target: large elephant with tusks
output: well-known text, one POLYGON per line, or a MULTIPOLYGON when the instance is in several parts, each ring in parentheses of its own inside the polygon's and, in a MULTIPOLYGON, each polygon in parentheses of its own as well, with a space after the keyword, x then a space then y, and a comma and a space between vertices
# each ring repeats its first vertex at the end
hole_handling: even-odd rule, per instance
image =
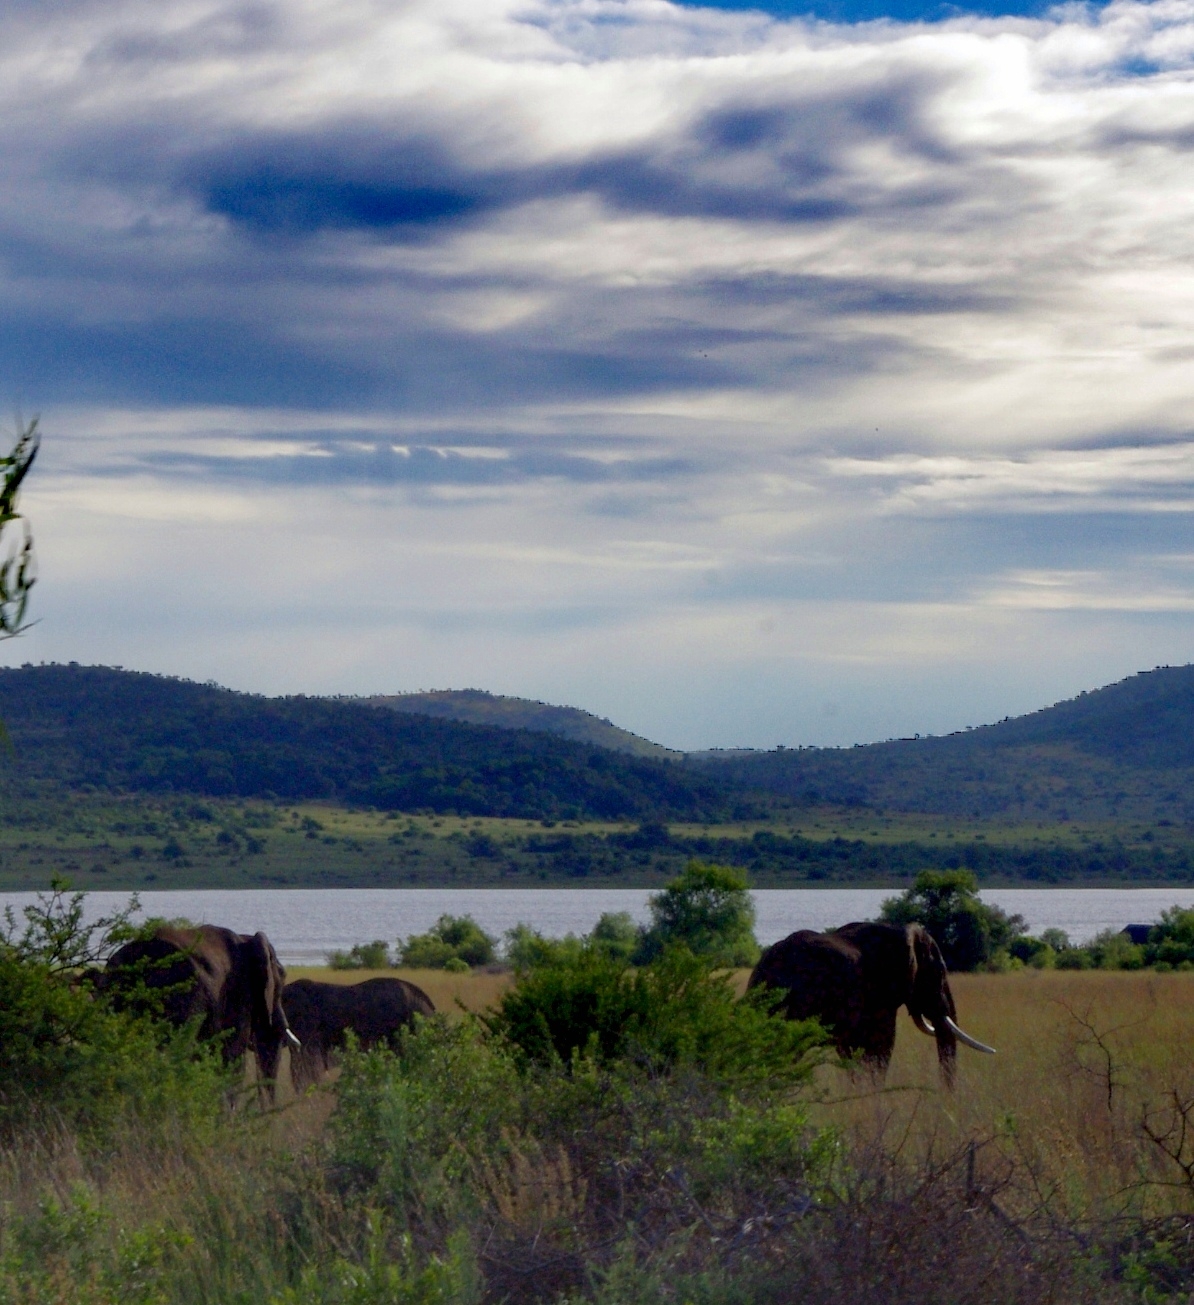
POLYGON ((355 984, 333 984, 301 979, 287 985, 283 997, 291 1024, 303 1046, 291 1050, 291 1078, 296 1092, 318 1082, 328 1070, 332 1053, 344 1045, 347 1032, 351 1030, 362 1048, 378 1045, 411 1024, 416 1015, 429 1016, 436 1010, 429 996, 418 986, 398 978, 379 977, 355 984))
POLYGON ((969 1036, 958 1026, 956 1008, 940 948, 923 926, 862 922, 824 933, 801 930, 767 948, 750 977, 749 988, 764 985, 782 993, 781 1010, 791 1019, 817 1018, 826 1026, 843 1058, 860 1054, 864 1064, 881 1075, 887 1070, 894 1048, 898 1010, 904 1005, 919 1031, 936 1039, 940 1070, 946 1086, 953 1086, 957 1043, 994 1055, 994 1049, 969 1036))
POLYGON ((248 1051, 254 1055, 264 1096, 272 1102, 282 1046, 287 1042, 297 1051, 298 1040, 290 1029, 282 1002, 286 973, 265 933, 246 936, 217 926, 205 925, 192 928, 161 926, 151 936, 130 942, 112 954, 97 986, 112 994, 116 1005, 156 1005, 167 1020, 179 1026, 197 1019, 200 1039, 221 1038, 221 1050, 226 1063, 238 1063, 248 1051))

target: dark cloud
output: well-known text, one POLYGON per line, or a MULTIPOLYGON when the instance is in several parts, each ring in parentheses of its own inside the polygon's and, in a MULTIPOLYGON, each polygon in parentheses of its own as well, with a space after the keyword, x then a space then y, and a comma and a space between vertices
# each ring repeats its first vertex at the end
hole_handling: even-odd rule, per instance
POLYGON ((260 456, 224 456, 205 453, 201 448, 153 452, 111 467, 108 474, 121 475, 136 467, 160 474, 267 484, 339 484, 418 487, 455 486, 486 487, 512 486, 534 481, 557 480, 590 486, 647 484, 695 474, 700 469, 692 457, 640 453, 636 456, 598 457, 550 440, 537 444, 520 441, 476 443, 472 449, 414 442, 401 445, 356 433, 341 433, 316 439, 305 438, 302 452, 268 450, 270 441, 258 438, 260 456))

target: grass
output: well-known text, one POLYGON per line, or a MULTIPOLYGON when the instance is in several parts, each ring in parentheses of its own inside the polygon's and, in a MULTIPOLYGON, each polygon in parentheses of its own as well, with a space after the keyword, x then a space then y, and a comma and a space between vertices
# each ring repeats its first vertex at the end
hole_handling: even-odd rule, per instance
MULTIPOLYGON (((634 824, 565 821, 548 827, 537 821, 397 814, 318 803, 268 803, 223 799, 51 792, 18 794, 0 791, 0 890, 39 889, 55 874, 89 889, 247 888, 269 886, 320 887, 584 886, 659 887, 679 870, 687 853, 678 849, 649 851, 622 849, 594 861, 591 873, 582 857, 542 850, 542 842, 630 832, 634 824)), ((1185 826, 1118 823, 986 821, 885 813, 862 809, 776 807, 771 820, 710 825, 672 825, 676 838, 714 840, 708 856, 715 860, 718 840, 748 841, 762 830, 826 843, 838 838, 871 846, 915 844, 947 855, 953 847, 976 844, 998 849, 1066 849, 1079 852, 1118 844, 1140 856, 1188 848, 1192 831, 1185 826)), ((759 865, 751 873, 759 887, 805 886, 798 874, 759 865)), ((891 876, 868 879, 846 865, 840 872, 852 886, 893 886, 905 882, 891 876)), ((840 870, 833 869, 820 886, 832 886, 840 870)), ((1123 872, 1105 882, 1125 886, 1123 872)))
MULTIPOLYGON (((740 1293, 690 1298, 717 1302, 869 1300, 887 1302, 1159 1305, 1186 1300, 1194 1280, 1171 1233, 1194 1209, 1194 1187, 1177 1161, 1194 1168, 1194 1154, 1179 1144, 1184 1105, 1194 1094, 1194 974, 1031 972, 953 977, 962 1027, 999 1048, 995 1058, 960 1049, 957 1091, 941 1090, 933 1045, 901 1014, 895 1056, 884 1085, 828 1066, 818 1072, 811 1122, 834 1127, 843 1143, 838 1215, 827 1209, 800 1269, 799 1292, 756 1298, 743 1278, 740 1293), (1134 1263, 1152 1254, 1162 1268, 1138 1292, 1130 1281, 1134 1263), (1055 1280, 1028 1263, 1041 1254, 1057 1271, 1055 1280), (1157 1286, 1170 1271, 1186 1273, 1170 1292, 1157 1286)), ((215 1145, 134 1135, 98 1159, 81 1155, 66 1136, 40 1134, 0 1150, 0 1297, 32 1305, 230 1305, 321 1305, 466 1299, 389 1288, 354 1268, 355 1294, 293 1287, 304 1266, 347 1260, 368 1265, 371 1213, 354 1204, 320 1156, 338 1088, 332 1084, 263 1117, 245 1117, 215 1145)), ((527 1222, 526 1243, 502 1242, 502 1256, 533 1258, 541 1232, 553 1254, 570 1254, 566 1223, 585 1203, 585 1181, 563 1154, 505 1132, 501 1146, 477 1172, 506 1228, 527 1222), (551 1187, 553 1221, 543 1224, 543 1191, 551 1187)), ((662 1173, 653 1215, 635 1234, 645 1246, 676 1224, 676 1261, 661 1260, 662 1284, 612 1286, 594 1298, 606 1305, 668 1299, 669 1275, 681 1272, 718 1209, 693 1206, 684 1178, 662 1173)), ((398 971, 429 991, 440 1010, 489 1008, 511 980, 507 974, 398 971)), ((290 975, 354 983, 375 973, 296 969, 290 975)), ((806 1225, 797 1220, 767 1244, 778 1257, 806 1225)), ((508 1300, 556 1299, 528 1280, 508 1300)), ((390 1237, 385 1254, 397 1255, 401 1243, 390 1237)), ((386 1127, 406 1127, 397 1114, 386 1127)))
MULTIPOLYGON (((997 1049, 994 1058, 959 1047, 956 1091, 941 1090, 934 1041, 919 1034, 905 1014, 900 1017, 894 1057, 884 1084, 876 1085, 863 1075, 853 1080, 832 1067, 821 1070, 819 1084, 826 1100, 817 1107, 817 1119, 872 1140, 882 1133, 922 1159, 979 1140, 988 1165, 1006 1164, 1014 1156, 1026 1183, 1040 1183, 1060 1193, 1076 1192, 1090 1212, 1142 1197, 1141 1180, 1180 1180, 1180 1170, 1140 1129, 1143 1120, 1160 1130, 1172 1123, 1172 1093, 1194 1099, 1194 975, 1117 972, 1024 971, 1008 975, 954 975, 951 981, 963 1029, 997 1049)), ((513 980, 508 973, 457 975, 424 971, 389 971, 424 987, 440 1011, 482 1010, 494 1005, 513 980)), ((303 969, 289 973, 334 982, 354 982, 379 972, 303 969)), ((1149 1209, 1172 1200, 1173 1193, 1161 1188, 1148 1194, 1149 1209)), ((744 991, 748 970, 735 974, 737 988, 744 991)))
POLYGON ((337 970, 321 967, 287 967, 287 981, 305 978, 327 983, 351 984, 377 977, 398 977, 415 984, 428 994, 438 1011, 453 1016, 465 1010, 476 1012, 492 1007, 513 983, 513 976, 509 971, 462 974, 430 969, 337 970))

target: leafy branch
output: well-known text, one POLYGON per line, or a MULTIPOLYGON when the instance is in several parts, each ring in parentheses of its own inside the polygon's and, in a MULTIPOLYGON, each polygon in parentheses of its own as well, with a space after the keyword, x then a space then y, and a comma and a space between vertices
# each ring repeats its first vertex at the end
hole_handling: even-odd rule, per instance
POLYGON ((29 627, 25 617, 30 593, 36 581, 32 534, 27 521, 18 510, 19 491, 37 455, 40 445, 37 416, 19 431, 16 443, 8 455, 0 458, 0 539, 11 525, 18 524, 20 539, 0 564, 0 640, 15 637, 29 627))

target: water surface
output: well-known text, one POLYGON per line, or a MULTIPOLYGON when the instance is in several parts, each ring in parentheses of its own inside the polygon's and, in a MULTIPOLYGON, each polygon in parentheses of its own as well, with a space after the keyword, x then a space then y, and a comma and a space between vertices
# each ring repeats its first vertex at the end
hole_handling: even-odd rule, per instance
MULTIPOLYGON (((650 889, 293 889, 158 891, 139 894, 143 914, 218 924, 243 932, 266 931, 286 965, 321 965, 329 952, 378 938, 393 944, 398 938, 427 930, 441 914, 470 914, 495 937, 523 921, 549 936, 588 932, 604 912, 627 911, 639 922, 647 921, 650 889)), ((993 889, 982 892, 982 899, 1023 915, 1032 934, 1049 927, 1060 927, 1077 943, 1105 929, 1152 921, 1169 905, 1194 906, 1194 888, 1097 889, 993 889)), ((881 903, 894 889, 834 889, 755 890, 758 941, 766 945, 799 928, 824 929, 876 916, 881 903)), ((128 893, 95 891, 86 897, 89 920, 126 904, 128 893)), ((31 893, 0 893, 0 904, 18 908, 35 899, 31 893)))

